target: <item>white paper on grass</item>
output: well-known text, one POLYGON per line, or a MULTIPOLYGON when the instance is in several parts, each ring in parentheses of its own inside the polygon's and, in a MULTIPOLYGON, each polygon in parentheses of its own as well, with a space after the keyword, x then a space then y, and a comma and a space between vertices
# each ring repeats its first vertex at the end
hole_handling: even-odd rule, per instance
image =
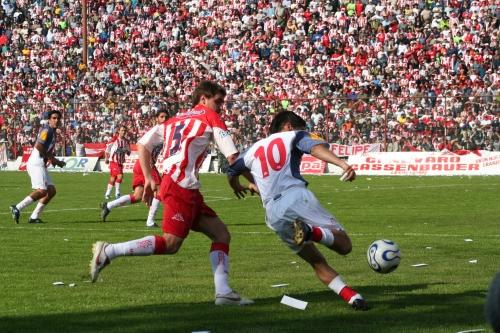
POLYGON ((60 286, 64 285, 64 282, 53 282, 53 285, 56 286, 60 286))
POLYGON ((418 263, 420 264, 415 264, 411 266, 413 267, 421 267, 428 266, 428 264, 424 263, 418 263))
POLYGON ((290 284, 286 283, 282 283, 284 284, 279 284, 271 285, 272 288, 276 288, 288 286, 290 284))
POLYGON ((469 333, 478 332, 482 332, 486 330, 484 329, 473 329, 471 330, 467 330, 456 332, 459 333, 469 333))
POLYGON ((475 264, 479 261, 476 259, 472 260, 469 260, 469 263, 475 264))
POLYGON ((465 242, 471 242, 474 240, 470 239, 464 239, 465 242))
POLYGON ((307 306, 308 302, 303 301, 284 295, 280 303, 297 309, 304 310, 307 306))

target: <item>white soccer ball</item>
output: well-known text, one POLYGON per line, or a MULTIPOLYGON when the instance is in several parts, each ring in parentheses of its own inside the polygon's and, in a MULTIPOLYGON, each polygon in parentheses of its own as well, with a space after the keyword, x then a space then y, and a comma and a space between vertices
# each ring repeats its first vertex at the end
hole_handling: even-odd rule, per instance
POLYGON ((384 274, 389 273, 395 270, 399 265, 401 259, 401 255, 399 245, 393 241, 384 239, 374 241, 369 247, 367 251, 367 258, 369 266, 376 272, 384 274))

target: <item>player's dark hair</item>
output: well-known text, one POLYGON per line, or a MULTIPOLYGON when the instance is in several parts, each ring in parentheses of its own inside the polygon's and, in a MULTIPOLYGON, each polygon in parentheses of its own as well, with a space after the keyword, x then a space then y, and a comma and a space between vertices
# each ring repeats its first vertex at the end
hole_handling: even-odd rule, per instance
POLYGON ((165 113, 168 119, 169 115, 169 112, 165 110, 160 110, 155 113, 155 118, 159 117, 162 113, 165 113))
POLYGON ((52 110, 48 112, 48 119, 50 119, 53 114, 56 114, 60 117, 58 118, 62 118, 62 113, 60 111, 56 110, 52 110))
POLYGON ((306 123, 304 119, 298 115, 293 112, 289 111, 282 111, 277 113, 273 119, 270 126, 270 134, 279 133, 287 123, 290 123, 293 129, 306 129, 306 123))
POLYGON ((200 101, 202 96, 209 98, 211 98, 220 93, 224 97, 226 96, 226 92, 225 88, 218 84, 214 82, 210 81, 201 81, 197 86, 194 91, 192 95, 192 107, 196 106, 200 101))

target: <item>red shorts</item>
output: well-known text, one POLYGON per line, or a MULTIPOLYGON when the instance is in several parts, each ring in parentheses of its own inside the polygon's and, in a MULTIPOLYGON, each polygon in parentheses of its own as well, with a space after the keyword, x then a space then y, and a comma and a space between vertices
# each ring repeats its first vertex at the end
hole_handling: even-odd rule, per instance
POLYGON ((213 217, 217 217, 217 213, 205 204, 204 199, 199 190, 181 188, 178 184, 176 184, 168 175, 163 175, 160 190, 160 198, 163 204, 163 215, 162 228, 165 233, 172 234, 181 238, 186 238, 190 230, 199 231, 198 220, 201 215, 213 217))
MULTIPOLYGON (((141 168, 140 163, 136 162, 133 169, 133 176, 132 187, 134 190, 137 186, 141 186, 144 187, 145 181, 144 175, 141 168)), ((154 167, 151 171, 152 178, 155 183, 155 184, 160 185, 161 183, 161 178, 159 173, 154 167)))
POLYGON ((121 165, 115 162, 111 161, 109 167, 110 171, 110 175, 113 177, 124 174, 123 173, 123 165, 121 165))

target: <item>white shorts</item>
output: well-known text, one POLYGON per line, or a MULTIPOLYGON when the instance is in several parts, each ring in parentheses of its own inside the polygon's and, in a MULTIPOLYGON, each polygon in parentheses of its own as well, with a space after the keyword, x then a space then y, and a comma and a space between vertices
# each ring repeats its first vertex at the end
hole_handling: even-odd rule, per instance
POLYGON ((284 192, 280 197, 269 201, 266 206, 266 223, 268 227, 275 231, 283 242, 295 252, 299 252, 303 246, 297 246, 294 241, 293 236, 294 236, 293 223, 295 220, 299 219, 313 226, 323 227, 331 229, 344 230, 343 226, 339 223, 335 217, 323 208, 313 193, 306 188, 298 187, 293 187, 284 192))
POLYGON ((48 185, 54 185, 54 184, 45 166, 40 166, 27 164, 27 171, 31 179, 32 187, 32 189, 42 189, 47 190, 48 185))

